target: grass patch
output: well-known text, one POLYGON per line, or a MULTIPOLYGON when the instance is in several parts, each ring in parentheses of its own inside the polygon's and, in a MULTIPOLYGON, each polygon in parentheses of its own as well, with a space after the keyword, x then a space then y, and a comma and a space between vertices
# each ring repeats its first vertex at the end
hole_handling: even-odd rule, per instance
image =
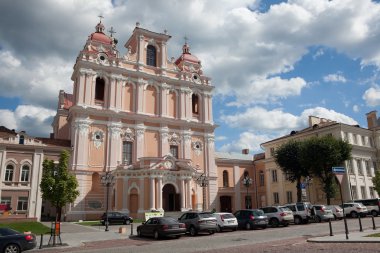
POLYGON ((35 234, 46 234, 50 233, 50 228, 38 222, 17 222, 13 223, 8 223, 0 224, 0 227, 7 227, 13 229, 22 233, 28 231, 30 231, 35 234))
MULTIPOLYGON (((104 226, 99 222, 101 221, 84 221, 80 222, 75 222, 75 224, 77 224, 85 226, 104 226)), ((134 218, 133 223, 141 223, 145 221, 146 220, 140 219, 135 219, 134 218)), ((120 225, 122 225, 121 222, 120 225)))
POLYGON ((367 235, 366 237, 380 237, 380 233, 374 233, 376 234, 367 235))

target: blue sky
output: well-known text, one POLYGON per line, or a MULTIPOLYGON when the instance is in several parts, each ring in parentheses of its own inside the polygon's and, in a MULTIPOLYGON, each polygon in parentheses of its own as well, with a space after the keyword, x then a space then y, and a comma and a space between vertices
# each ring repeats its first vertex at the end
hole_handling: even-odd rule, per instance
POLYGON ((206 75, 211 77, 215 87, 214 98, 214 122, 219 125, 216 131, 216 148, 221 151, 236 152, 248 147, 252 153, 261 152, 260 143, 287 134, 291 131, 306 127, 308 116, 313 115, 349 124, 357 124, 367 128, 365 113, 379 109, 380 101, 379 69, 380 65, 380 7, 379 1, 361 0, 293 0, 285 1, 211 0, 207 1, 147 0, 142 1, 134 0, 52 1, 32 0, 33 4, 26 5, 21 1, 4 0, 0 2, 0 124, 19 131, 24 130, 33 136, 47 136, 52 130, 50 125, 56 110, 59 89, 72 93, 71 73, 76 58, 98 21, 98 14, 105 16, 103 22, 108 30, 112 25, 119 41, 118 48, 122 56, 127 51, 122 47, 131 34, 136 22, 140 22, 140 26, 151 31, 162 32, 167 29, 172 38, 168 43, 169 57, 177 58, 180 54, 185 34, 188 38, 192 53, 200 59, 206 75))

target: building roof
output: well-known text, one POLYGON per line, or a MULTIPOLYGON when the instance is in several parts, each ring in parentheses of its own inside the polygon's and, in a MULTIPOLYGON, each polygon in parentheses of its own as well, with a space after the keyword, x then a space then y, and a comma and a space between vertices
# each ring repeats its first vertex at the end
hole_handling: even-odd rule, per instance
POLYGON ((60 139, 56 139, 46 138, 39 137, 35 138, 43 142, 43 144, 45 144, 49 146, 53 146, 70 147, 71 145, 71 141, 69 140, 60 139))
POLYGON ((215 158, 218 159, 223 159, 236 160, 253 161, 253 159, 252 155, 246 154, 235 153, 225 152, 215 152, 215 158))

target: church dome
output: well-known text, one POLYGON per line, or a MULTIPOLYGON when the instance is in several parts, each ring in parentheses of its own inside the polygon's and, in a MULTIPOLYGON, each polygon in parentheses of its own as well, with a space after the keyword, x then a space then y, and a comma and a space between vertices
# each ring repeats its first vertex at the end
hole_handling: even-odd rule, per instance
POLYGON ((112 44, 112 38, 104 34, 104 30, 105 28, 104 26, 100 21, 95 28, 96 28, 96 32, 92 33, 90 36, 90 40, 92 40, 100 42, 106 44, 112 44))

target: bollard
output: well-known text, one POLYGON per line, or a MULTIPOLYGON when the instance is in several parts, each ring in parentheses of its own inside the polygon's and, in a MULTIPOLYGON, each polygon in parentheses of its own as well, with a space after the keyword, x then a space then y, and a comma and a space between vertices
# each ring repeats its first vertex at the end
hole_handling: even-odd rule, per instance
POLYGON ((331 219, 329 219, 329 226, 330 232, 330 236, 333 236, 332 226, 331 221, 331 219))
POLYGON ((349 234, 348 229, 346 218, 346 217, 345 215, 343 219, 344 219, 345 230, 346 238, 347 241, 349 239, 348 234, 349 234))
POLYGON ((41 234, 40 240, 40 244, 39 249, 42 249, 43 245, 43 234, 41 234))
POLYGON ((131 223, 131 231, 130 235, 133 235, 133 223, 131 223))
POLYGON ((364 232, 363 231, 361 220, 361 216, 359 213, 358 217, 359 221, 360 232, 364 232))
POLYGON ((374 220, 374 215, 371 216, 372 218, 373 230, 376 230, 375 219, 374 220))

